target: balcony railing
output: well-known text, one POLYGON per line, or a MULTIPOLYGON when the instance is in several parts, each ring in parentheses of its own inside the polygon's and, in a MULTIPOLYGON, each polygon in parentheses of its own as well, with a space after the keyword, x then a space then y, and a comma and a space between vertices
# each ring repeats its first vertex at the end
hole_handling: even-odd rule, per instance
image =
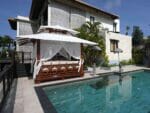
POLYGON ((32 59, 31 52, 16 52, 15 57, 15 58, 18 63, 23 63, 21 64, 27 63, 31 63, 32 61, 32 59))
POLYGON ((11 86, 13 82, 15 75, 15 65, 14 64, 10 64, 10 65, 5 66, 3 70, 3 71, 0 72, 0 112, 1 112, 3 105, 9 92, 11 88, 11 86))

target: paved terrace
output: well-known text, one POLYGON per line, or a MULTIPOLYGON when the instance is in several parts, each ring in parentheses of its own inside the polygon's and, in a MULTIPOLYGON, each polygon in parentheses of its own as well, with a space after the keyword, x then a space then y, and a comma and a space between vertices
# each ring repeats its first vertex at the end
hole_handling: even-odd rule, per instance
MULTIPOLYGON (((14 84, 13 85, 12 91, 11 91, 9 96, 8 97, 8 101, 5 106, 5 107, 2 112, 3 113, 44 113, 41 106, 35 91, 34 88, 36 86, 48 85, 52 84, 63 83, 71 81, 87 79, 87 78, 91 78, 100 76, 102 75, 91 75, 90 73, 86 73, 84 77, 79 78, 75 78, 71 79, 63 80, 48 82, 36 85, 34 84, 33 80, 26 77, 22 78, 18 78, 18 80, 15 80, 14 84)), ((133 71, 142 69, 146 69, 150 70, 150 68, 141 67, 137 66, 129 65, 131 66, 124 66, 123 69, 124 72, 133 71)), ((96 74, 100 74, 105 73, 118 71, 118 67, 113 67, 109 69, 97 68, 96 70, 96 74)))

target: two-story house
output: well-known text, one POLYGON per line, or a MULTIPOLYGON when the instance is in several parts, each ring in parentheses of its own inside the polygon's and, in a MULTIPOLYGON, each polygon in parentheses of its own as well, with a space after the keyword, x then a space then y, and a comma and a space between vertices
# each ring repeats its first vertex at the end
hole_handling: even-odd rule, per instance
MULTIPOLYGON (((118 63, 118 58, 116 53, 114 52, 116 48, 119 48, 123 50, 123 53, 120 53, 120 60, 128 60, 132 58, 132 42, 131 37, 124 35, 120 34, 120 19, 117 15, 110 13, 86 3, 81 0, 32 0, 32 4, 30 13, 29 17, 18 16, 17 18, 13 18, 9 19, 10 24, 12 29, 16 30, 17 32, 17 38, 21 35, 35 34, 39 30, 40 26, 61 26, 69 29, 73 29, 78 28, 87 21, 96 22, 96 21, 100 22, 103 28, 105 29, 104 36, 106 44, 106 52, 109 58, 110 64, 118 63)), ((17 43, 17 51, 32 51, 33 44, 28 44, 25 46, 19 46, 17 43)))

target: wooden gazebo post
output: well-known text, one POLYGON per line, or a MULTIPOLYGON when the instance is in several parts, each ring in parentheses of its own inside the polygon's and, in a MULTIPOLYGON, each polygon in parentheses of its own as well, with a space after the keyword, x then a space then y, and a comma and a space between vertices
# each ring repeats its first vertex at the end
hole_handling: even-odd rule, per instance
POLYGON ((40 52, 40 40, 37 40, 37 60, 38 60, 37 64, 38 64, 41 57, 40 52))
MULTIPOLYGON (((38 65, 41 57, 40 52, 40 40, 36 40, 37 44, 37 51, 36 49, 37 53, 37 64, 35 65, 38 65)), ((37 75, 36 74, 35 82, 36 84, 40 83, 40 81, 37 77, 39 76, 37 75)))
MULTIPOLYGON (((83 57, 83 44, 81 43, 80 47, 81 45, 81 58, 80 58, 83 63, 84 58, 83 57)), ((84 76, 84 69, 83 64, 81 64, 80 75, 80 76, 84 76)))

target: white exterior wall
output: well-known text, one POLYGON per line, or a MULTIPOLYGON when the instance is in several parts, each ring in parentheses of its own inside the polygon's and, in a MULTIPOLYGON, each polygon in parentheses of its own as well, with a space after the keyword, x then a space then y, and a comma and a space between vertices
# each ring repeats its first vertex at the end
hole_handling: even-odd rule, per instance
POLYGON ((62 4, 58 2, 51 2, 50 4, 49 2, 48 9, 48 25, 53 25, 51 26, 57 25, 68 28, 72 29, 76 29, 80 27, 80 26, 86 22, 85 19, 86 19, 86 15, 85 11, 79 9, 74 7, 72 7, 68 5, 62 4))
POLYGON ((114 54, 116 53, 110 51, 110 41, 111 39, 120 41, 118 43, 118 48, 122 49, 123 51, 123 53, 120 53, 120 61, 124 60, 128 60, 132 59, 132 38, 129 36, 124 35, 110 32, 109 32, 105 34, 106 36, 105 35, 106 45, 106 54, 107 54, 109 58, 110 64, 118 64, 118 54, 114 54))
MULTIPOLYGON (((24 35, 33 34, 36 30, 36 26, 31 23, 28 17, 18 16, 17 19, 17 38, 15 39, 18 39, 20 35, 24 35)), ((20 45, 22 46, 20 46, 17 40, 16 42, 16 51, 17 51, 32 52, 33 50, 33 44, 29 43, 31 44, 20 45)))
POLYGON ((48 4, 48 26, 51 26, 51 4, 48 4))
POLYGON ((72 28, 71 29, 75 27, 76 28, 77 26, 81 26, 84 22, 89 21, 90 21, 90 16, 91 16, 95 17, 95 21, 100 22, 102 27, 106 29, 108 29, 108 31, 114 31, 114 29, 113 24, 115 23, 117 24, 116 28, 116 32, 120 32, 120 19, 112 19, 111 17, 103 15, 97 14, 97 15, 92 13, 86 12, 84 12, 84 11, 77 8, 73 8, 69 6, 59 3, 55 2, 52 2, 48 4, 48 25, 53 25, 53 24, 55 25, 56 24, 64 27, 69 26, 68 28, 72 28), (72 21, 72 16, 74 19, 73 15, 76 15, 76 20, 79 20, 75 22, 77 23, 74 22, 76 21, 72 21), (65 17, 66 14, 68 14, 68 17, 65 17), (63 16, 59 15, 62 13, 63 16), (73 25, 77 25, 76 27, 73 25), (60 20, 61 17, 61 22, 60 20))
MULTIPOLYGON (((74 25, 78 24, 83 24, 82 22, 78 22, 79 21, 74 21, 74 23, 69 24, 69 22, 72 22, 72 19, 71 20, 72 14, 76 16, 77 19, 75 20, 78 20, 77 16, 78 17, 81 17, 79 18, 80 20, 83 19, 85 21, 90 21, 90 16, 91 16, 95 17, 95 21, 100 22, 103 28, 110 30, 108 31, 112 31, 114 30, 113 26, 114 22, 117 23, 116 30, 116 32, 120 32, 120 19, 112 19, 111 17, 103 15, 98 14, 94 14, 87 12, 81 11, 84 13, 78 13, 81 12, 78 8, 74 10, 73 10, 74 8, 61 4, 58 5, 63 6, 62 7, 62 11, 60 7, 57 7, 57 4, 51 3, 51 1, 48 5, 48 24, 49 26, 52 25, 52 20, 53 22, 54 16, 52 14, 52 10, 54 15, 55 15, 54 9, 58 9, 61 13, 63 11, 64 12, 63 8, 66 8, 66 6, 68 10, 66 11, 69 11, 64 13, 68 15, 69 15, 67 20, 69 20, 66 22, 65 23, 69 25, 74 25)), ((117 54, 115 54, 112 52, 110 52, 110 39, 114 39, 119 40, 119 48, 121 48, 124 52, 120 54, 120 59, 123 60, 128 60, 132 58, 132 41, 131 37, 115 33, 110 32, 105 34, 106 46, 106 52, 109 57, 110 63, 117 63, 118 59, 117 54)), ((62 19, 63 17, 64 16, 60 17, 62 15, 58 15, 59 22, 60 25, 64 24, 64 21, 66 21, 66 19, 65 18, 63 22, 62 19)), ((20 27, 20 23, 18 21, 17 24, 17 37, 20 33, 19 28, 20 27)), ((18 17, 18 19, 26 21, 30 21, 29 20, 28 18, 18 17)), ((71 26, 70 26, 70 28, 74 28, 71 26)), ((30 29, 26 29, 24 30, 28 30, 30 29)), ((19 48, 18 44, 17 47, 18 48, 19 48)))
POLYGON ((115 19, 114 22, 117 23, 116 30, 119 34, 120 32, 120 19, 115 19))
POLYGON ((108 17, 106 17, 102 15, 96 15, 86 12, 86 21, 90 21, 90 16, 91 16, 95 17, 95 21, 98 22, 100 22, 102 27, 106 29, 108 29, 108 31, 113 31, 113 24, 114 22, 117 23, 116 30, 116 32, 120 32, 120 20, 118 19, 114 20, 108 17))

